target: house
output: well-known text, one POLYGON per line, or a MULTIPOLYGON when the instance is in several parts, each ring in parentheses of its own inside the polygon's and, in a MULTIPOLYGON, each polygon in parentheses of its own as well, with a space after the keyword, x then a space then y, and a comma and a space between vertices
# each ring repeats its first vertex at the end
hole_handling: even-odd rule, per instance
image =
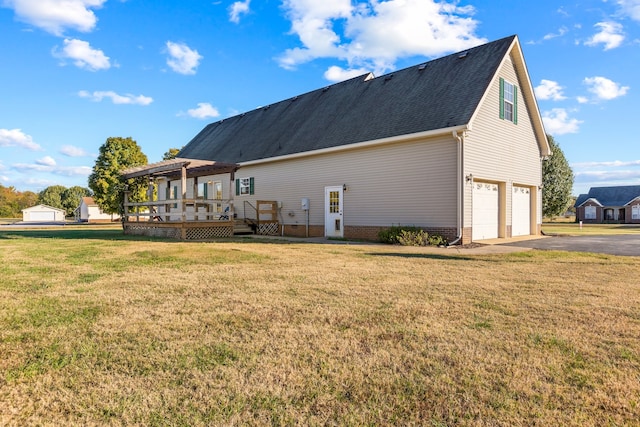
POLYGON ((43 204, 31 207, 22 210, 23 218, 23 222, 65 222, 65 211, 61 209, 56 208, 43 204))
POLYGON ((575 203, 576 213, 576 220, 586 223, 631 223, 640 224, 640 185, 630 185, 628 186, 591 187, 588 193, 579 195, 575 203))
POLYGON ((79 222, 88 222, 92 223, 101 222, 111 222, 119 219, 119 215, 115 214, 110 214, 104 213, 94 200, 92 197, 82 197, 79 205, 75 212, 76 220, 79 222))
POLYGON ((167 222, 197 220, 199 211, 209 219, 215 208, 198 206, 198 201, 212 197, 223 202, 236 218, 250 223, 261 233, 261 216, 270 218, 268 229, 273 233, 296 236, 316 236, 375 239, 380 230, 395 225, 413 225, 443 236, 455 244, 487 239, 540 234, 541 221, 541 161, 551 154, 518 37, 512 36, 375 78, 370 73, 206 125, 179 153, 178 163, 150 165, 146 170, 124 171, 125 179, 146 174, 158 187, 158 211, 167 222), (236 166, 222 174, 190 175, 190 162, 210 162, 236 166), (175 208, 182 199, 191 201, 188 207, 175 208))

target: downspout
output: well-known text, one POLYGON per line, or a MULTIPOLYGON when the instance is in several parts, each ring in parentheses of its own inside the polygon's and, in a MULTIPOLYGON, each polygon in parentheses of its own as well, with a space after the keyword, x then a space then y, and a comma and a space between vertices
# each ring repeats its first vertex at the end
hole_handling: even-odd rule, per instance
POLYGON ((453 241, 448 243, 448 245, 455 245, 462 239, 463 227, 463 213, 462 211, 464 206, 463 201, 464 194, 463 166, 463 145, 465 134, 464 130, 459 134, 456 130, 451 133, 456 141, 457 139, 457 163, 456 167, 457 187, 457 236, 453 241))

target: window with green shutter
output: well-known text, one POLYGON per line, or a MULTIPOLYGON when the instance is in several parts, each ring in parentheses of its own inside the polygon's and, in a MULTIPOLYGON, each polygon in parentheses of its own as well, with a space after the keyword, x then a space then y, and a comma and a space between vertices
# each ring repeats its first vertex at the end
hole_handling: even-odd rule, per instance
POLYGON ((500 88, 499 86, 500 94, 500 118, 517 124, 517 107, 518 91, 516 86, 501 78, 500 79, 500 88))
POLYGON ((255 191, 255 184, 254 177, 247 178, 242 178, 236 179, 236 195, 253 195, 255 191))

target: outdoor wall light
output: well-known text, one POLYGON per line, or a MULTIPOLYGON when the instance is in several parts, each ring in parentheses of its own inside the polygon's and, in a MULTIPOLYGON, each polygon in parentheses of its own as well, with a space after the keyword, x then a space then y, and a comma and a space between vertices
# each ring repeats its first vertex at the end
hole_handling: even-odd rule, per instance
POLYGON ((346 193, 347 189, 347 185, 345 184, 343 184, 343 191, 345 191, 346 193))
POLYGON ((473 180, 473 176, 474 175, 470 174, 465 177, 466 181, 467 182, 471 182, 473 180))

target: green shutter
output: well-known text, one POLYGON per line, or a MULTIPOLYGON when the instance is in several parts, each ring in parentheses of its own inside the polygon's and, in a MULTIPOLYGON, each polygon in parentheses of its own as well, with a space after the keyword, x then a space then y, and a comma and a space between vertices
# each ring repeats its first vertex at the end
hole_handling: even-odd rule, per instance
POLYGON ((249 191, 250 195, 253 195, 254 193, 254 177, 250 177, 250 187, 249 191))
POLYGON ((504 79, 500 77, 499 84, 499 113, 500 119, 504 119, 504 79))
POLYGON ((204 188, 203 189, 203 195, 204 199, 208 199, 208 183, 204 182, 206 183, 203 183, 204 188))
POLYGON ((239 196, 240 194, 240 180, 238 179, 235 180, 236 188, 236 196, 239 196))
POLYGON ((513 93, 514 91, 513 97, 514 95, 513 108, 513 123, 516 124, 517 124, 517 107, 518 93, 517 88, 514 84, 513 89, 513 93))

